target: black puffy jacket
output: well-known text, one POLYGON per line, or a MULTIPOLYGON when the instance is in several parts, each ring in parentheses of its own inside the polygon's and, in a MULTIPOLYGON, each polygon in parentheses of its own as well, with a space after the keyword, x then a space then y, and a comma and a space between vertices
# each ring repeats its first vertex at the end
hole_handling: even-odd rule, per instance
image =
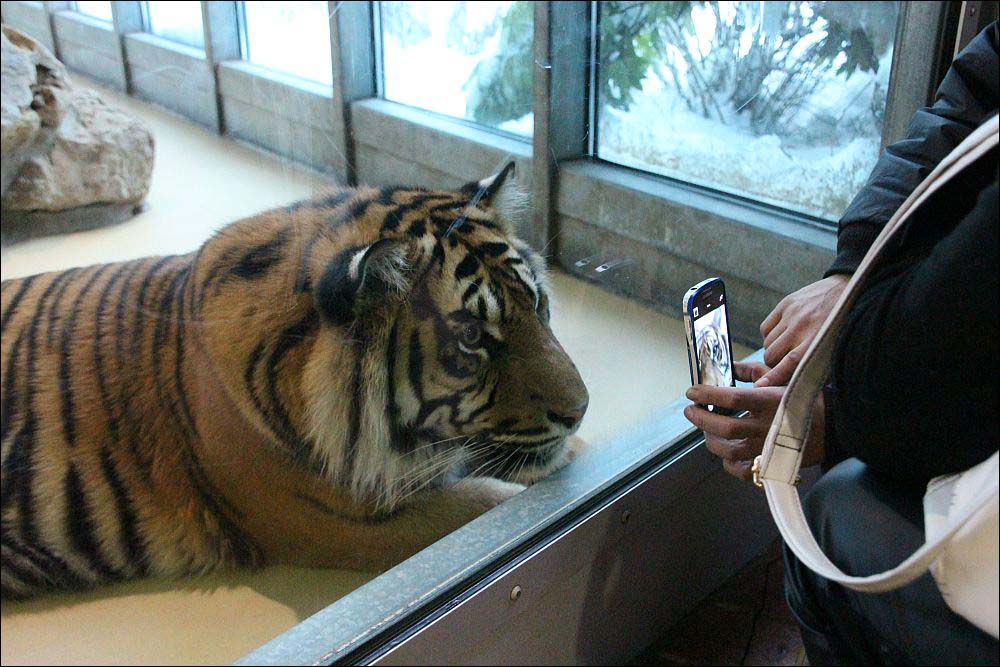
POLYGON ((837 257, 826 275, 854 272, 877 235, 906 198, 940 161, 1000 106, 1000 31, 994 21, 966 46, 955 59, 939 88, 932 106, 919 109, 910 122, 905 138, 888 146, 878 160, 867 183, 847 208, 839 223, 837 257))
MULTIPOLYGON (((1000 169, 997 149, 991 150, 926 201, 886 247, 843 324, 833 358, 826 398, 827 465, 851 455, 895 479, 925 484, 930 477, 964 470, 994 453, 1000 440, 1000 279, 1000 169)), ((857 266, 872 241, 897 208, 939 161, 998 109, 998 30, 995 21, 959 55, 941 86, 934 105, 915 114, 906 138, 886 149, 865 188, 852 203, 842 220, 837 259, 830 272, 850 272, 857 266)))

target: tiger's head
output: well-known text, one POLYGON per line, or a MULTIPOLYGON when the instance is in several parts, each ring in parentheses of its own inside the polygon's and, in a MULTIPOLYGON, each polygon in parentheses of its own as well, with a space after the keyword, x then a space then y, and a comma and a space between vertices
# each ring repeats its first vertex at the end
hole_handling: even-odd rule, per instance
POLYGON ((455 191, 384 189, 349 199, 340 204, 344 222, 325 231, 316 246, 326 242, 339 249, 326 257, 318 247, 306 259, 320 329, 302 375, 306 406, 304 435, 327 474, 348 485, 356 495, 386 508, 455 471, 530 482, 564 463, 567 437, 576 431, 588 406, 588 393, 575 365, 552 334, 544 263, 539 255, 513 235, 508 211, 517 198, 507 182, 513 163, 497 175, 455 191))
POLYGON ((716 312, 712 322, 703 331, 699 337, 698 344, 698 360, 701 382, 708 385, 727 386, 731 371, 730 372, 731 361, 729 357, 729 346, 721 332, 721 310, 716 312))

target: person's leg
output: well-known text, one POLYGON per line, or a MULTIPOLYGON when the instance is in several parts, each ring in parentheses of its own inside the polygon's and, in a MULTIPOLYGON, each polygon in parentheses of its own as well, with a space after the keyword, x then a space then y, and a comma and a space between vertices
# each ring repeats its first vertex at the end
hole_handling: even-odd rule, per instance
MULTIPOLYGON (((899 590, 882 594, 857 593, 824 579, 801 564, 786 547, 786 598, 799 621, 810 664, 997 664, 998 642, 949 610, 929 573, 899 590)), ((850 575, 865 576, 893 568, 910 555, 924 542, 922 507, 923 488, 904 485, 881 476, 853 458, 838 465, 817 482, 804 501, 805 512, 819 544, 832 562, 850 575)))

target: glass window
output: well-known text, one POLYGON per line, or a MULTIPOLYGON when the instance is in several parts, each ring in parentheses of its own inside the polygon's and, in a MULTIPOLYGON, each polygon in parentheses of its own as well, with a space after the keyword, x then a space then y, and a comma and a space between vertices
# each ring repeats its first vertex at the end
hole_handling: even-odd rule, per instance
POLYGON ((200 1, 178 0, 171 1, 162 0, 146 2, 147 25, 149 32, 169 40, 177 42, 200 49, 204 49, 204 36, 200 1))
POLYGON ((330 85, 332 81, 331 48, 328 17, 328 3, 319 1, 299 2, 248 1, 243 3, 244 13, 243 47, 245 60, 270 68, 330 85))
POLYGON ((533 12, 532 3, 520 1, 494 2, 380 2, 383 57, 383 92, 387 99, 455 117, 465 119, 524 136, 531 136, 533 128, 532 101, 532 70, 533 12))
POLYGON ((650 2, 614 1, 599 3, 598 155, 606 160, 751 197, 831 220, 836 219, 862 185, 879 152, 899 2, 650 2))
POLYGON ((109 1, 80 1, 75 3, 75 8, 77 12, 96 18, 110 22, 113 20, 111 2, 109 1))

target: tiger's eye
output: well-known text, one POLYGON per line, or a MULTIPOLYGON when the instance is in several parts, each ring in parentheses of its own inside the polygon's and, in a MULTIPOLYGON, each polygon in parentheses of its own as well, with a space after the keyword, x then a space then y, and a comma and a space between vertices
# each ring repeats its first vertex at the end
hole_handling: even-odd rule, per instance
POLYGON ((481 341, 482 335, 482 326, 477 322, 469 322, 464 325, 460 333, 462 342, 468 347, 473 347, 478 346, 481 341))

